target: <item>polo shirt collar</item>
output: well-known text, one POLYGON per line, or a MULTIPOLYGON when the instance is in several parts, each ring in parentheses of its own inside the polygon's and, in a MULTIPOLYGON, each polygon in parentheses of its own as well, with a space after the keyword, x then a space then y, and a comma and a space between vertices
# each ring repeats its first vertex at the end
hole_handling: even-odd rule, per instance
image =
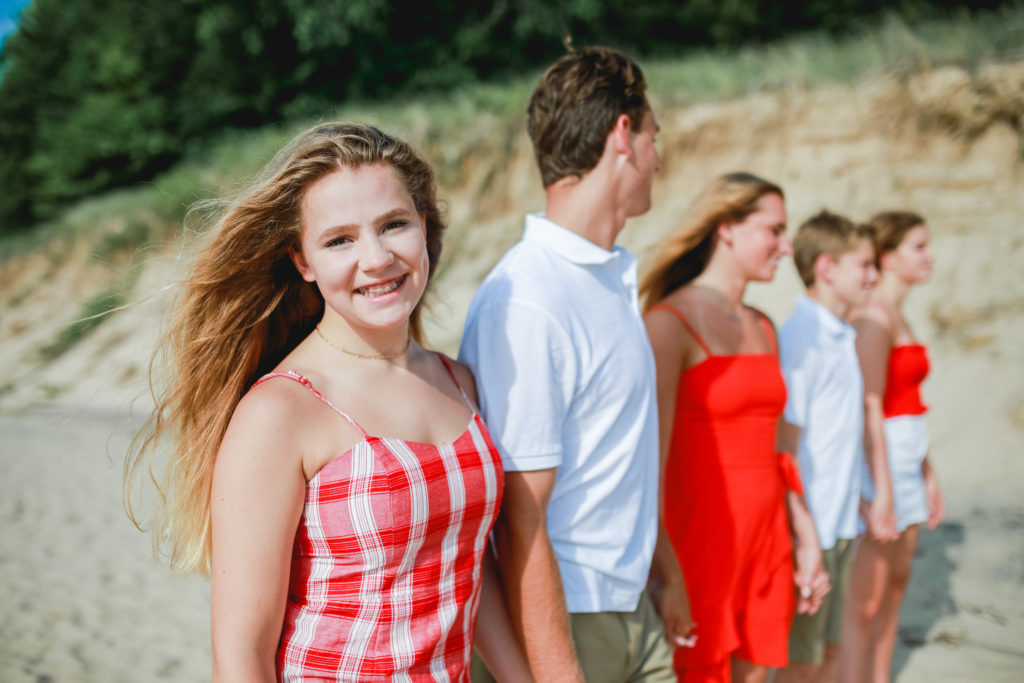
POLYGON ((616 246, 610 251, 606 250, 581 236, 547 219, 543 213, 527 214, 523 240, 536 243, 558 254, 571 262, 581 265, 600 265, 621 259, 623 254, 629 253, 621 247, 616 246))
POLYGON ((822 330, 836 339, 855 334, 854 328, 848 323, 838 317, 824 306, 818 302, 805 295, 801 295, 798 299, 797 306, 807 314, 817 320, 822 330))

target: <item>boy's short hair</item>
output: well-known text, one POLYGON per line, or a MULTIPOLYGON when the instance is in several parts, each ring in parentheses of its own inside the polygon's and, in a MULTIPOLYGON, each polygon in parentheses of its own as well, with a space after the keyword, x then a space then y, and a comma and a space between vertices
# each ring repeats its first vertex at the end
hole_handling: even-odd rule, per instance
POLYGON ((851 219, 823 210, 806 220, 799 228, 793 242, 794 255, 793 259, 801 279, 806 287, 812 286, 815 282, 814 266, 819 256, 826 254, 836 262, 842 255, 855 249, 860 240, 872 241, 874 231, 870 225, 854 223, 851 219))
POLYGON ((582 177, 596 166, 603 153, 607 137, 621 114, 628 115, 633 132, 639 131, 649 106, 645 94, 646 84, 640 67, 618 51, 604 47, 587 47, 571 53, 561 58, 545 71, 529 102, 527 126, 545 189, 566 176, 582 177))

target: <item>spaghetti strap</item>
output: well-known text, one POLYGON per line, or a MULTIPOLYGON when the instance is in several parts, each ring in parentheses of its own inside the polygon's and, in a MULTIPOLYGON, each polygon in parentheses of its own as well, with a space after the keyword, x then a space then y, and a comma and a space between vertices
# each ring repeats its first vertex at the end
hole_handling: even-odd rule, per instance
POLYGON ((254 387, 269 379, 276 377, 284 377, 300 383, 312 392, 319 400, 339 414, 353 426, 359 433, 362 438, 368 438, 367 434, 358 423, 347 414, 336 406, 327 398, 315 388, 307 378, 297 372, 289 370, 282 372, 272 372, 265 375, 258 379, 253 385, 254 387))
POLYGON ((447 370, 452 380, 462 396, 465 402, 474 415, 476 414, 476 410, 461 386, 457 379, 451 364, 443 354, 435 352, 437 356, 447 370))
POLYGON ((711 351, 702 338, 681 311, 675 307, 668 304, 661 303, 653 306, 648 310, 664 310, 674 315, 683 325, 692 337, 698 344, 708 357, 715 356, 711 351))
POLYGON ((763 313, 754 309, 759 318, 764 329, 770 345, 772 353, 778 355, 778 344, 774 329, 769 318, 763 313))

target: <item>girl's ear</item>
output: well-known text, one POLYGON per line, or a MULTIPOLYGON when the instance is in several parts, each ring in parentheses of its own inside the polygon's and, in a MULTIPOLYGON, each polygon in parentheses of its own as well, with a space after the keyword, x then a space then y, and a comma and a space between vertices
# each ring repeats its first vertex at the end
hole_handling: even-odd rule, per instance
POLYGON ((885 271, 890 269, 890 265, 895 253, 892 249, 882 254, 878 259, 879 267, 878 269, 880 274, 885 271))
POLYGON ((288 247, 288 254, 300 275, 304 280, 311 283, 315 281, 315 277, 305 257, 300 248, 288 247))

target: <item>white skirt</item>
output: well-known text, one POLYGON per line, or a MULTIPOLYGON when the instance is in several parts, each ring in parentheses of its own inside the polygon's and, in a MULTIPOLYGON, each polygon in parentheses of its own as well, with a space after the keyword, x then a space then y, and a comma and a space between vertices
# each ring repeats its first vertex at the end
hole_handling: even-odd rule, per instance
MULTIPOLYGON (((925 522, 928 517, 928 506, 921 466, 929 448, 929 434, 925 415, 906 415, 886 418, 883 425, 893 490, 894 510, 897 520, 897 528, 901 532, 911 525, 925 522)), ((862 496, 870 502, 874 497, 874 485, 865 461, 863 465, 862 496)), ((862 518, 859 522, 859 528, 862 533, 867 527, 862 518)))

